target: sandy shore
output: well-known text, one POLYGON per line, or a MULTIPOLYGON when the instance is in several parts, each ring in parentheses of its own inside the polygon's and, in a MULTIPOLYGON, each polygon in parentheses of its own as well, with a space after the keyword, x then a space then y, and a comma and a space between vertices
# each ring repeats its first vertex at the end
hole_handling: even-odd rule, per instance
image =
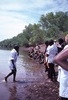
MULTIPOLYGON (((36 78, 36 80, 33 78, 27 78, 29 77, 25 78, 23 77, 22 79, 20 75, 20 77, 17 77, 17 79, 18 81, 14 83, 12 82, 12 78, 9 78, 8 82, 6 83, 3 79, 2 81, 3 77, 3 75, 0 79, 0 100, 59 100, 58 91, 58 83, 56 82, 51 82, 48 78, 47 80, 47 76, 45 76, 46 77, 42 79, 42 78, 37 80, 36 78)), ((48 73, 44 74, 46 75, 48 73)))
MULTIPOLYGON (((30 77, 29 78, 27 74, 27 77, 21 76, 23 75, 17 76, 17 82, 13 83, 12 81, 12 77, 9 78, 7 84, 4 80, 5 75, 0 74, 0 100, 59 100, 58 91, 58 82, 51 82, 47 77, 47 73, 45 73, 43 68, 41 65, 41 69, 39 73, 44 73, 43 77, 39 76, 38 78, 30 77)), ((45 48, 44 45, 43 47, 42 50, 44 50, 43 48, 45 48)), ((43 74, 38 74, 37 72, 37 75, 41 75, 43 74)), ((23 48, 20 49, 23 50, 23 48)))
MULTIPOLYGON (((20 48, 21 52, 22 50, 26 51, 30 51, 31 49, 32 48, 34 47, 28 47, 29 48, 21 47, 20 48)), ((40 47, 40 51, 43 52, 45 51, 45 44, 39 45, 40 47)))

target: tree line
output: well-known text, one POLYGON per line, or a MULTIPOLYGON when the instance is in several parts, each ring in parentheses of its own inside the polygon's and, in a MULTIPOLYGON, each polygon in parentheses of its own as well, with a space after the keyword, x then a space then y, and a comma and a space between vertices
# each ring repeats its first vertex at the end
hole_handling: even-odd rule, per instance
POLYGON ((37 24, 36 23, 32 24, 30 24, 27 26, 25 26, 25 28, 22 33, 20 33, 16 36, 10 39, 6 39, 6 40, 0 42, 0 47, 4 47, 8 48, 14 46, 12 45, 18 44, 20 46, 26 46, 26 47, 35 45, 36 43, 41 44, 45 42, 46 40, 55 39, 59 39, 57 38, 61 37, 63 38, 67 33, 68 35, 68 11, 66 12, 56 12, 55 14, 52 12, 49 13, 45 15, 41 15, 41 16, 37 24))

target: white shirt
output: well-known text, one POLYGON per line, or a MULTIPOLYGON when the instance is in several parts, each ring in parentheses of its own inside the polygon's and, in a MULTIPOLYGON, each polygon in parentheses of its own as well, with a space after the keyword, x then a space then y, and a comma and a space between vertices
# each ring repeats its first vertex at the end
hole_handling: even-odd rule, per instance
POLYGON ((10 53, 9 62, 9 66, 12 71, 13 69, 13 65, 11 60, 14 60, 14 64, 16 65, 16 63, 18 55, 17 51, 14 49, 12 49, 10 53))
POLYGON ((50 55, 48 57, 48 63, 53 63, 54 58, 58 51, 58 50, 55 44, 52 45, 47 48, 47 50, 46 54, 50 55))
MULTIPOLYGON (((64 70, 61 66, 61 70, 59 78, 60 76, 60 81, 59 79, 60 83, 59 92, 59 96, 63 97, 68 98, 68 71, 64 70)), ((68 46, 67 44, 64 48, 64 49, 68 47, 68 46)))
POLYGON ((34 50, 35 53, 40 49, 38 45, 37 44, 34 50))

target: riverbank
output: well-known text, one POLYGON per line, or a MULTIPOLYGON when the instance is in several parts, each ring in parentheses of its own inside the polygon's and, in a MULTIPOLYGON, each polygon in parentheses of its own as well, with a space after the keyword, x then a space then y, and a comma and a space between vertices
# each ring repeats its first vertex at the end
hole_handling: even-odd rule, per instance
POLYGON ((21 78, 20 76, 18 81, 14 83, 10 80, 6 83, 7 82, 4 82, 0 83, 0 92, 1 90, 0 95, 0 100, 59 100, 58 91, 58 83, 56 82, 50 82, 47 78, 43 80, 44 79, 39 80, 35 80, 30 78, 29 80, 29 78, 23 79, 25 78, 21 79, 21 78))
MULTIPOLYGON (((12 82, 11 77, 6 84, 5 80, 4 82, 4 80, 0 82, 0 100, 59 100, 59 97, 58 90, 59 92, 58 87, 58 82, 51 82, 51 81, 47 79, 47 73, 45 73, 45 76, 42 80, 42 78, 35 80, 35 78, 27 78, 29 77, 25 78, 21 78, 21 76, 17 78, 18 81, 14 83, 12 82)), ((2 78, 3 79, 3 75, 2 78)))
MULTIPOLYGON (((26 47, 20 47, 20 51, 24 51, 23 50, 28 52, 29 51, 34 47, 30 47, 24 48, 26 47)), ((45 44, 38 45, 40 46, 40 51, 43 52, 45 51, 45 44)))
MULTIPOLYGON (((42 64, 40 65, 39 63, 27 56, 29 58, 26 58, 30 60, 28 60, 29 62, 29 66, 27 61, 25 68, 24 66, 25 69, 26 67, 26 71, 24 74, 23 70, 24 70, 23 68, 21 72, 20 72, 20 68, 19 66, 18 70, 20 73, 19 75, 17 74, 16 80, 18 81, 14 83, 12 81, 12 76, 9 78, 7 83, 3 80, 5 76, 6 75, 1 73, 0 76, 0 100, 59 100, 58 91, 58 82, 52 82, 48 79, 47 74, 47 72, 45 72, 44 67, 44 65, 42 64)), ((20 50, 25 50, 26 48, 23 49, 23 48, 20 50)), ((27 50, 28 52, 28 49, 27 50)))

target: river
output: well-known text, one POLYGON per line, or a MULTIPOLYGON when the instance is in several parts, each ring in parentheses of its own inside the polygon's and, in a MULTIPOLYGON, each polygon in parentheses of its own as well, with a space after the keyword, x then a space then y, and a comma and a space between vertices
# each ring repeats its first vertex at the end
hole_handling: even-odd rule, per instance
MULTIPOLYGON (((45 75, 43 66, 39 64, 39 63, 34 60, 30 58, 29 57, 26 52, 22 51, 22 53, 21 51, 17 61, 17 79, 20 80, 21 79, 22 81, 23 77, 25 79, 36 79, 37 80, 44 77, 44 75, 45 75)), ((10 71, 8 64, 9 54, 10 56, 10 50, 0 50, 0 79, 3 79, 10 71)), ((9 79, 11 79, 10 77, 9 79)))
MULTIPOLYGON (((4 78, 10 71, 8 64, 9 54, 10 56, 10 50, 0 50, 0 100, 45 100, 40 98, 42 92, 45 93, 48 91, 44 92, 43 89, 45 89, 44 87, 41 92, 41 90, 40 89, 42 89, 36 86, 41 85, 41 88, 45 83, 47 78, 44 70, 44 65, 42 64, 40 64, 33 59, 28 56, 27 52, 21 51, 17 61, 17 73, 16 78, 17 82, 13 83, 12 78, 14 77, 10 76, 8 79, 8 80, 7 84, 4 80, 4 78), (37 90, 39 89, 39 93, 37 90), (37 96, 38 96, 40 97, 36 97, 37 96), (40 96, 39 95, 40 93, 40 96)), ((44 98, 43 96, 42 98, 44 98)), ((49 94, 49 91, 48 92, 49 94)))
POLYGON ((58 89, 57 87, 54 91, 53 87, 54 88, 56 87, 56 83, 54 87, 52 86, 54 85, 52 82, 52 84, 49 82, 47 82, 48 80, 46 76, 47 76, 47 75, 44 70, 44 65, 42 64, 40 64, 33 59, 29 57, 27 53, 23 51, 21 51, 17 61, 17 74, 16 78, 17 82, 13 83, 12 78, 12 77, 11 75, 8 79, 8 82, 6 82, 5 83, 4 78, 10 71, 8 64, 9 54, 10 56, 10 50, 0 50, 0 100, 51 100, 49 99, 54 100, 56 100, 58 93, 57 95, 56 89, 58 89), (51 94, 52 92, 50 91, 53 91, 53 95, 51 94), (53 96, 54 98, 54 99, 52 98, 53 96))

